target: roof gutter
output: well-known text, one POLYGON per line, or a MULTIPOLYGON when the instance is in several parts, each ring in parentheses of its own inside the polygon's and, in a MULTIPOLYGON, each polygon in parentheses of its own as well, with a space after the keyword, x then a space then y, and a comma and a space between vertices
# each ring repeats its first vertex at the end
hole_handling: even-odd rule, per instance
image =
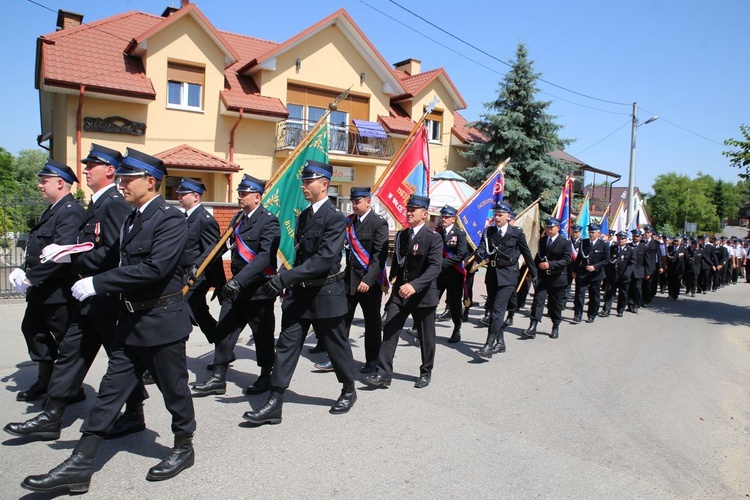
MULTIPOLYGON (((235 132, 242 120, 243 116, 244 109, 240 107, 237 120, 233 126, 230 132, 230 139, 229 144, 230 148, 229 153, 229 161, 234 163, 234 154, 235 136, 235 132)), ((231 200, 231 194, 233 189, 232 182, 232 173, 227 173, 227 201, 230 202, 231 200)))

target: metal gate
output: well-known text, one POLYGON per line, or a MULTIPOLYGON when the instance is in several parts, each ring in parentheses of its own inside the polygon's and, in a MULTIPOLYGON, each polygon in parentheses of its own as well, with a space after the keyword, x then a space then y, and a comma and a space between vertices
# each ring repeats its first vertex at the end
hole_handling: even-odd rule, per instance
POLYGON ((41 199, 31 200, 14 198, 0 197, 0 298, 22 297, 22 295, 16 292, 9 281, 8 276, 15 268, 22 267, 25 259, 25 253, 29 232, 39 219, 47 204, 41 199))

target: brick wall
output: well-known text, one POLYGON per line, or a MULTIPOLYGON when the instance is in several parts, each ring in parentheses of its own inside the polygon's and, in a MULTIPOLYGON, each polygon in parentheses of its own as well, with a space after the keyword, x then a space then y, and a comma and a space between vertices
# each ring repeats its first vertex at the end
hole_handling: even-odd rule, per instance
MULTIPOLYGON (((220 230, 220 234, 224 234, 230 223, 232 218, 239 210, 236 204, 218 203, 210 203, 203 203, 213 214, 219 225, 220 230)), ((225 258, 224 263, 223 261, 226 276, 228 278, 232 276, 230 267, 232 261, 225 258)))

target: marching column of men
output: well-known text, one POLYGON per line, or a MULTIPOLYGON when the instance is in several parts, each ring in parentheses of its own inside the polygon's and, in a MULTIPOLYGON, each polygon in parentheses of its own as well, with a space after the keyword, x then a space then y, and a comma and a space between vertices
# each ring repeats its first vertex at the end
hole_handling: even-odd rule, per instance
MULTIPOLYGON (((10 423, 5 428, 6 432, 17 436, 36 437, 43 439, 59 439, 64 411, 69 404, 85 398, 81 385, 102 345, 109 356, 117 348, 119 340, 113 333, 117 324, 119 300, 118 295, 106 294, 93 296, 77 304, 66 333, 61 343, 48 388, 48 399, 43 412, 23 423, 10 423)), ((87 185, 93 192, 89 205, 81 222, 76 244, 89 243, 94 247, 84 253, 72 254, 71 274, 80 277, 94 276, 109 269, 117 267, 120 232, 123 222, 131 210, 120 191, 115 187, 115 172, 123 158, 119 152, 93 143, 89 156, 82 160, 87 185)), ((142 410, 143 400, 149 396, 141 384, 137 384, 126 404, 129 409, 113 426, 107 434, 108 438, 119 437, 145 429, 142 410)))
POLYGON ((196 426, 192 401, 187 383, 186 340, 192 328, 190 316, 181 291, 184 279, 184 270, 180 265, 186 242, 187 226, 184 215, 178 210, 165 202, 159 194, 160 184, 167 171, 162 160, 129 148, 116 172, 125 201, 137 208, 126 219, 122 227, 119 249, 119 266, 75 282, 72 288, 73 296, 80 302, 97 295, 121 295, 119 319, 113 334, 118 340, 118 346, 112 351, 106 373, 102 380, 94 406, 82 427, 82 434, 70 457, 46 474, 28 476, 21 485, 33 491, 47 492, 64 489, 72 493, 88 492, 93 470, 93 462, 102 441, 119 415, 120 410, 140 383, 144 372, 149 370, 163 396, 166 408, 171 413, 174 444, 167 457, 148 471, 145 479, 154 481, 170 479, 195 463, 192 439, 196 426))
POLYGON ((191 395, 225 394, 227 373, 239 336, 246 325, 252 329, 260 374, 245 394, 270 393, 265 405, 242 416, 253 425, 281 423, 284 394, 294 373, 305 338, 312 326, 343 388, 329 413, 346 414, 357 401, 353 355, 348 337, 357 304, 361 305, 365 322, 364 383, 378 387, 391 386, 399 335, 409 315, 414 318, 422 360, 414 387, 423 389, 431 384, 436 352, 435 311, 444 290, 454 329, 448 343, 459 343, 466 272, 463 262, 485 258, 489 316, 487 340, 477 355, 483 359, 507 351, 503 331, 513 323, 510 302, 527 277, 518 270, 521 256, 535 289, 529 327, 520 335, 534 339, 546 306, 551 323, 550 338, 559 338, 567 288, 576 282, 573 323, 581 321, 588 292, 587 323, 593 322, 600 307, 602 283, 606 276, 606 290, 601 316, 608 316, 617 293, 616 315, 646 307, 656 293, 658 277, 665 275, 670 299, 677 299, 683 286, 691 296, 738 281, 748 253, 736 241, 669 238, 646 226, 644 242, 639 231, 619 232, 610 246, 602 238, 598 224, 589 224, 590 239, 580 240, 580 226, 572 226, 572 241, 560 235, 561 220, 549 217, 533 260, 524 232, 511 224, 512 208, 502 200, 494 205, 494 224, 484 229, 478 250, 467 260, 465 232, 456 225, 456 209, 447 205, 441 209, 441 227, 435 232, 428 225, 430 198, 411 194, 407 204, 408 228, 397 233, 388 281, 385 276, 388 241, 387 221, 371 210, 370 187, 351 188, 353 213, 347 218, 327 198, 333 166, 308 160, 301 172, 302 192, 311 205, 299 214, 295 228, 296 256, 292 269, 278 274, 276 256, 280 240, 280 222, 260 203, 266 182, 245 174, 237 189, 239 210, 220 241, 230 241, 232 278, 224 278, 218 224, 199 203, 206 187, 197 179, 183 178, 176 192, 185 214, 165 202, 158 193, 167 170, 161 159, 130 149, 124 157, 119 152, 94 144, 84 163, 91 201, 85 215, 69 191, 76 178, 69 166, 50 160, 39 173, 42 197, 51 204, 33 230, 25 265, 10 277, 18 290, 26 293, 28 304, 22 328, 32 359, 40 364, 36 383, 17 398, 26 401, 48 397, 44 412, 25 422, 5 425, 5 431, 16 436, 58 440, 65 407, 84 398, 81 384, 102 344, 110 359, 95 402, 70 457, 46 474, 25 477, 22 486, 33 491, 83 493, 89 489, 95 457, 102 440, 145 430, 143 372, 150 371, 172 417, 173 447, 162 461, 147 472, 147 481, 169 480, 194 464, 193 435, 196 425, 191 395), (188 388, 186 341, 192 329, 191 316, 215 347, 211 377, 188 388), (46 262, 45 247, 69 244, 70 261, 46 262), (218 322, 209 314, 205 296, 212 286, 219 292, 221 307, 218 322), (283 290, 281 332, 274 345, 274 300, 283 290), (381 337, 380 302, 390 280, 393 286, 384 317, 381 337), (182 293, 186 277, 193 288, 185 298, 182 293), (340 270, 345 251, 346 269, 340 270), (199 277, 198 267, 209 270, 199 277))

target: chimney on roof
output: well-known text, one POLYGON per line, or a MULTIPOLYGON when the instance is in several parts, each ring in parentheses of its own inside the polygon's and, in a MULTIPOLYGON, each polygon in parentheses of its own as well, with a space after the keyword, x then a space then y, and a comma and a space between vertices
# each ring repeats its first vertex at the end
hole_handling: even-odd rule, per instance
POLYGON ((58 16, 56 25, 58 31, 75 27, 80 26, 82 23, 84 15, 64 10, 58 10, 58 16))
POLYGON ((421 71, 421 61, 414 59, 408 59, 394 64, 394 69, 405 72, 411 76, 419 74, 421 71))

